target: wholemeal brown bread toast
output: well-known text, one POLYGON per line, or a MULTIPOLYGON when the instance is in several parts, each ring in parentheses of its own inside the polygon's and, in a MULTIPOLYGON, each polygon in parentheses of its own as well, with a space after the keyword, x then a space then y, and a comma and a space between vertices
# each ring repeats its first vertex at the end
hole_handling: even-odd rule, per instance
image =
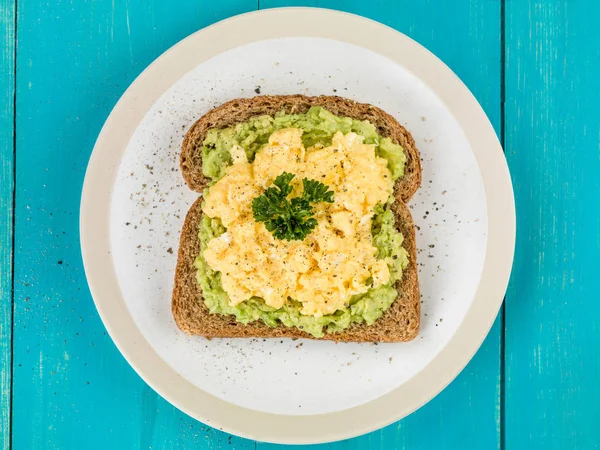
MULTIPOLYGON (((211 314, 204 303, 201 289, 197 282, 194 261, 200 252, 200 241, 198 237, 199 223, 202 216, 201 205, 202 199, 198 198, 186 216, 181 235, 172 301, 172 312, 178 327, 187 333, 201 335, 207 337, 270 337, 313 338, 313 336, 298 329, 281 326, 272 328, 259 321, 245 325, 237 322, 233 316, 211 314)), ((400 342, 412 340, 417 334, 419 326, 420 298, 417 272, 415 234, 414 224, 407 206, 399 199, 391 205, 396 217, 396 227, 404 236, 404 246, 409 254, 409 265, 403 272, 402 279, 397 282, 398 297, 384 315, 371 326, 364 324, 354 324, 340 333, 326 333, 322 339, 341 341, 374 342, 400 342)))
POLYGON ((312 97, 301 95, 284 95, 282 96, 263 96, 235 99, 211 110, 197 121, 185 135, 180 158, 180 165, 183 176, 190 189, 199 192, 203 191, 208 181, 202 171, 202 145, 208 131, 213 128, 224 128, 247 120, 251 117, 261 115, 273 115, 282 110, 288 113, 306 113, 311 106, 321 106, 334 114, 372 122, 381 136, 390 138, 396 143, 402 146, 407 157, 404 174, 395 184, 396 195, 406 203, 421 185, 421 169, 420 154, 410 133, 389 114, 374 106, 335 96, 322 96, 312 97))
MULTIPOLYGON (((403 244, 409 255, 409 264, 396 284, 398 296, 391 306, 373 325, 353 324, 342 332, 326 333, 322 339, 338 341, 373 342, 400 342, 412 340, 418 333, 420 318, 420 299, 416 259, 415 227, 410 212, 404 201, 412 196, 420 184, 421 174, 419 155, 411 135, 388 114, 377 108, 337 97, 308 97, 298 96, 268 96, 234 100, 214 109, 194 124, 187 134, 182 147, 181 166, 185 180, 191 189, 202 192, 208 181, 202 174, 202 143, 209 128, 223 128, 246 120, 253 115, 272 114, 283 109, 287 112, 306 112, 310 106, 320 105, 325 107, 333 113, 371 121, 382 136, 389 136, 404 147, 408 158, 404 177, 396 181, 394 192, 396 200, 391 206, 396 218, 396 227, 404 236, 403 244)), ((210 313, 204 302, 201 288, 197 282, 194 261, 200 252, 199 225, 202 215, 200 197, 191 207, 185 219, 181 235, 172 301, 172 312, 178 327, 187 333, 209 337, 266 337, 315 338, 297 328, 282 326, 271 328, 259 320, 245 325, 236 321, 234 317, 210 313)))

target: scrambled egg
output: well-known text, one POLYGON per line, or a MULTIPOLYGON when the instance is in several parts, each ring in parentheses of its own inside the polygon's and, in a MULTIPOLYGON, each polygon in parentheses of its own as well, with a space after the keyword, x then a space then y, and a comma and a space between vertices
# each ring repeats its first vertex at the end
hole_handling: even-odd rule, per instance
POLYGON ((354 133, 335 133, 330 147, 316 146, 305 150, 301 139, 302 129, 290 128, 273 132, 268 143, 257 153, 253 163, 249 163, 242 148, 231 149, 233 164, 227 168, 225 176, 209 189, 203 207, 204 214, 212 218, 220 218, 227 231, 222 235, 210 241, 203 255, 207 263, 213 270, 221 272, 221 283, 233 306, 252 297, 260 297, 270 306, 280 309, 290 298, 302 303, 301 314, 319 317, 347 307, 351 297, 388 282, 390 275, 387 262, 376 258, 377 250, 372 244, 371 223, 375 205, 386 202, 392 192, 393 182, 386 160, 375 155, 375 146, 362 143, 364 138, 354 133), (263 225, 254 220, 251 207, 252 200, 263 192, 283 171, 297 175, 292 181, 294 190, 290 197, 302 194, 302 178, 312 179, 322 182, 334 191, 334 203, 318 203, 313 205, 318 225, 303 241, 288 241, 276 239, 263 225))

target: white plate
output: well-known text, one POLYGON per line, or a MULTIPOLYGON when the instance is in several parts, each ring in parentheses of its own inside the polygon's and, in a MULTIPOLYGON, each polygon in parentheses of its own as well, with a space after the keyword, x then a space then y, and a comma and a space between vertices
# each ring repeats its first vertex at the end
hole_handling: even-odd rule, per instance
POLYGON ((130 86, 109 117, 97 141, 87 171, 81 206, 81 241, 86 273, 97 308, 113 340, 136 371, 160 394, 194 418, 234 434, 271 442, 306 443, 338 440, 376 429, 407 415, 438 393, 468 362, 487 334, 501 303, 511 267, 516 232, 512 188, 503 153, 485 114, 464 85, 437 58, 403 35, 374 22, 347 14, 325 10, 297 8, 262 11, 232 18, 192 35, 161 56, 130 86), (318 341, 206 339, 186 336, 177 329, 169 310, 179 233, 185 214, 197 195, 185 187, 177 165, 182 138, 192 122, 213 107, 235 97, 255 95, 255 91, 264 94, 336 94, 377 105, 396 117, 411 131, 423 156, 423 185, 410 204, 418 228, 417 241, 422 304, 421 331, 415 342, 400 344, 338 344, 318 341))

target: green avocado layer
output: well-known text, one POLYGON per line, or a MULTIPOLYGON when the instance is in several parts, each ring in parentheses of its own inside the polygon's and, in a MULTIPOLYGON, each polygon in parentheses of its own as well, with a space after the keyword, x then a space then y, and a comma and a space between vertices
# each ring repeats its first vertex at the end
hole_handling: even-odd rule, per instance
POLYGON ((330 146, 333 136, 338 130, 345 134, 351 131, 364 137, 364 142, 368 144, 375 144, 376 155, 387 159, 389 169, 394 180, 403 176, 406 160, 406 156, 401 146, 392 142, 391 138, 383 138, 378 134, 374 125, 367 121, 361 121, 347 117, 337 116, 321 107, 312 107, 304 114, 287 114, 279 113, 274 116, 257 116, 235 126, 223 129, 210 129, 203 143, 202 153, 203 159, 203 174, 215 182, 223 176, 227 167, 232 163, 230 149, 235 145, 241 146, 245 151, 249 161, 252 162, 257 151, 266 143, 273 132, 285 128, 299 128, 303 130, 302 140, 306 148, 320 143, 326 146, 330 146))
MULTIPOLYGON (((390 279, 389 283, 352 297, 347 308, 319 318, 300 314, 301 304, 291 299, 279 310, 265 304, 262 299, 254 297, 234 306, 230 306, 228 296, 221 285, 221 274, 212 270, 202 256, 209 241, 225 232, 220 220, 203 217, 200 223, 199 236, 201 243, 201 252, 195 261, 198 282, 202 289, 205 303, 212 313, 234 315, 237 321, 244 324, 259 320, 272 327, 281 325, 298 328, 316 337, 323 337, 325 330, 332 332, 342 331, 353 323, 367 322, 370 326, 388 309, 398 295, 394 285, 408 264, 408 252, 402 247, 403 235, 395 229, 393 214, 387 205, 377 205, 372 224, 373 245, 378 249, 378 258, 386 260, 390 269, 390 279)), ((303 140, 307 148, 316 144, 330 145, 333 134, 338 131, 345 133, 352 131, 363 136, 366 143, 376 144, 376 154, 386 159, 394 180, 403 175, 406 157, 401 146, 393 143, 390 139, 379 136, 371 123, 335 115, 320 107, 313 107, 305 114, 262 116, 252 118, 248 121, 226 129, 209 131, 203 145, 203 172, 214 182, 223 176, 226 168, 232 162, 229 150, 234 145, 239 145, 246 151, 249 161, 253 160, 256 152, 267 142, 270 135, 276 130, 293 127, 304 129, 303 140)))

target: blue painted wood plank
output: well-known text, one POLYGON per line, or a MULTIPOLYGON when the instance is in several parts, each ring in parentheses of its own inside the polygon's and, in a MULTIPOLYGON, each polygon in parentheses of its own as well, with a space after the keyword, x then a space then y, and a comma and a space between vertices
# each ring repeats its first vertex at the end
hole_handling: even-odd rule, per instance
MULTIPOLYGON (((394 2, 379 0, 366 2, 362 0, 320 0, 292 2, 284 0, 260 0, 261 8, 295 5, 313 6, 338 9, 375 19, 404 33, 426 46, 454 70, 471 90, 483 106, 496 130, 500 135, 501 67, 501 1, 440 2, 433 0, 416 2, 405 0, 394 2)), ((380 431, 358 438, 321 447, 332 449, 413 449, 500 448, 500 356, 502 328, 498 319, 482 347, 470 364, 448 388, 428 404, 407 418, 380 431)), ((258 449, 276 447, 259 443, 258 449)))
POLYGON ((505 414, 506 448, 551 449, 585 449, 600 448, 600 350, 600 278, 596 273, 600 263, 600 214, 598 208, 600 192, 600 38, 599 30, 600 3, 593 1, 529 1, 506 1, 506 150, 514 182, 518 220, 517 248, 512 280, 506 300, 506 397, 505 414))
POLYGON ((36 0, 18 0, 17 132, 17 181, 15 250, 14 395, 13 424, 14 449, 147 449, 151 448, 242 449, 255 448, 252 442, 229 437, 199 424, 162 400, 133 372, 114 347, 98 317, 88 291, 80 256, 78 236, 79 201, 85 168, 95 140, 105 119, 118 98, 138 73, 167 48, 189 34, 222 18, 256 8, 256 0, 230 0, 226 2, 141 0, 94 2, 60 2, 36 0))
POLYGON ((9 448, 10 443, 11 397, 12 324, 12 273, 13 253, 12 249, 13 229, 14 157, 14 93, 15 33, 15 4, 11 0, 0 4, 0 84, 1 88, 0 109, 0 448, 9 448))

